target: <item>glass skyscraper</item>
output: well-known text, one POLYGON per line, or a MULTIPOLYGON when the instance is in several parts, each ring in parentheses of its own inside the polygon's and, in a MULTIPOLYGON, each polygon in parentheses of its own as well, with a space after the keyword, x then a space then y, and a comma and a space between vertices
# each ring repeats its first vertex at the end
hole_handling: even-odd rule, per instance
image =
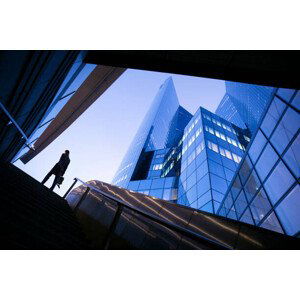
POLYGON ((192 115, 182 107, 179 104, 172 78, 170 76, 161 86, 143 122, 138 130, 112 182, 113 184, 139 192, 168 200, 177 200, 177 192, 178 178, 175 176, 180 164, 176 165, 166 178, 162 174, 164 170, 162 165, 168 156, 174 156, 174 150, 183 134, 184 129, 192 117, 192 115))
POLYGON ((218 211, 220 215, 290 235, 299 236, 300 232, 300 190, 299 186, 300 170, 300 138, 299 131, 300 117, 299 113, 300 105, 300 91, 285 89, 278 89, 273 99, 267 109, 253 139, 246 152, 242 162, 232 181, 224 199, 218 211))
POLYGON ((269 88, 247 85, 243 88, 240 84, 230 86, 231 94, 226 93, 217 110, 223 118, 201 107, 192 115, 179 105, 173 82, 170 77, 160 88, 124 159, 113 181, 114 184, 127 189, 176 203, 269 229, 290 235, 299 236, 300 224, 299 184, 300 170, 299 119, 300 97, 299 92, 293 90, 269 88), (237 96, 246 98, 242 114, 238 109, 233 94, 237 96), (255 100, 258 104, 255 111, 255 100), (259 91, 263 91, 261 96, 259 91))
POLYGON ((250 84, 226 81, 225 83, 226 87, 226 93, 224 97, 216 110, 216 114, 233 123, 242 128, 248 128, 252 135, 256 130, 259 122, 269 102, 272 98, 272 96, 275 88, 271 87, 261 86, 250 84))

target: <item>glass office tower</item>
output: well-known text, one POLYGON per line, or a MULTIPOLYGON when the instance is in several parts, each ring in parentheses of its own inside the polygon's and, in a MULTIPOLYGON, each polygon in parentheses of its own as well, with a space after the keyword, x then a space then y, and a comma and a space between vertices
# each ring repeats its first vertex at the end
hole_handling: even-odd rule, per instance
POLYGON ((179 178, 178 199, 177 203, 213 213, 217 211, 239 164, 243 156, 245 150, 250 140, 248 129, 242 129, 201 107, 200 107, 186 128, 182 140, 181 161, 181 169, 179 178))
POLYGON ((299 236, 300 228, 300 189, 299 185, 300 171, 300 135, 299 131, 300 119, 299 111, 300 107, 300 92, 287 89, 278 89, 274 98, 269 105, 265 114, 240 166, 235 175, 232 182, 220 207, 218 213, 223 216, 290 235, 299 236))
POLYGON ((132 143, 113 181, 116 185, 159 198, 176 202, 183 205, 201 209, 210 212, 216 212, 222 200, 231 179, 250 139, 248 129, 244 130, 200 107, 194 117, 179 105, 174 86, 170 77, 161 87, 146 117, 132 143))
MULTIPOLYGON (((112 183, 128 189, 187 206, 286 234, 300 237, 300 190, 299 186, 300 172, 300 132, 299 125, 300 93, 294 90, 273 89, 262 114, 262 106, 256 110, 257 117, 261 113, 260 120, 252 125, 252 139, 250 128, 241 128, 225 119, 234 119, 235 112, 233 108, 226 108, 226 104, 230 104, 232 97, 223 97, 222 111, 227 113, 223 118, 200 107, 193 116, 179 105, 172 79, 168 79, 161 87, 146 117, 134 139, 112 183)), ((235 123, 242 122, 242 114, 240 119, 236 118, 235 123)), ((247 116, 255 114, 251 111, 247 116)))
POLYGON ((239 114, 233 102, 232 96, 226 93, 217 108, 215 112, 215 114, 219 115, 219 116, 241 128, 247 128, 246 125, 239 114))
POLYGON ((175 170, 178 166, 178 164, 166 178, 161 176, 163 171, 163 163, 166 158, 175 154, 174 150, 183 134, 184 128, 193 116, 183 108, 179 104, 172 78, 170 76, 161 86, 145 118, 133 140, 112 182, 113 184, 139 192, 168 200, 173 200, 177 199, 177 187, 178 181, 175 176, 175 170))
POLYGON ((245 125, 249 129, 252 135, 256 131, 258 124, 274 92, 274 88, 272 87, 261 86, 250 84, 226 81, 225 83, 226 87, 226 94, 216 110, 216 114, 233 123, 242 128, 245 128, 245 125))

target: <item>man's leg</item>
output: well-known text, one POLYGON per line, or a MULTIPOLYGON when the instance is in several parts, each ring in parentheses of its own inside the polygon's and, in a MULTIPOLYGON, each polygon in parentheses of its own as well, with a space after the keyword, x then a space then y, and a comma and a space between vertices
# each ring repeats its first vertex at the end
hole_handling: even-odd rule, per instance
POLYGON ((51 185, 50 190, 52 190, 53 191, 55 187, 58 182, 60 176, 59 175, 55 175, 55 176, 52 186, 51 185))
POLYGON ((45 177, 41 183, 44 184, 45 184, 45 183, 50 177, 50 176, 54 174, 53 171, 53 169, 50 170, 50 171, 45 177))

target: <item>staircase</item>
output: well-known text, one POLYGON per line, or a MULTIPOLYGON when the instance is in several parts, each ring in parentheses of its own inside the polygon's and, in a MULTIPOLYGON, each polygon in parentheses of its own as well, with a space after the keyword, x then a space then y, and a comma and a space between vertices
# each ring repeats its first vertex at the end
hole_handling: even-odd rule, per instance
POLYGON ((4 163, 0 163, 0 249, 47 249, 51 250, 66 249, 90 249, 89 245, 75 216, 68 204, 63 198, 52 192, 46 187, 39 182, 11 164, 4 163))

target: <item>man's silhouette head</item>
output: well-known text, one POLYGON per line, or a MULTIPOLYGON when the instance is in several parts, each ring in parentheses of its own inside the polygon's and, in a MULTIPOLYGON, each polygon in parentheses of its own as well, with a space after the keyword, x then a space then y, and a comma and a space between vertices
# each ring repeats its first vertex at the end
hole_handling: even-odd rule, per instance
POLYGON ((69 155, 69 150, 65 150, 65 154, 69 155))

